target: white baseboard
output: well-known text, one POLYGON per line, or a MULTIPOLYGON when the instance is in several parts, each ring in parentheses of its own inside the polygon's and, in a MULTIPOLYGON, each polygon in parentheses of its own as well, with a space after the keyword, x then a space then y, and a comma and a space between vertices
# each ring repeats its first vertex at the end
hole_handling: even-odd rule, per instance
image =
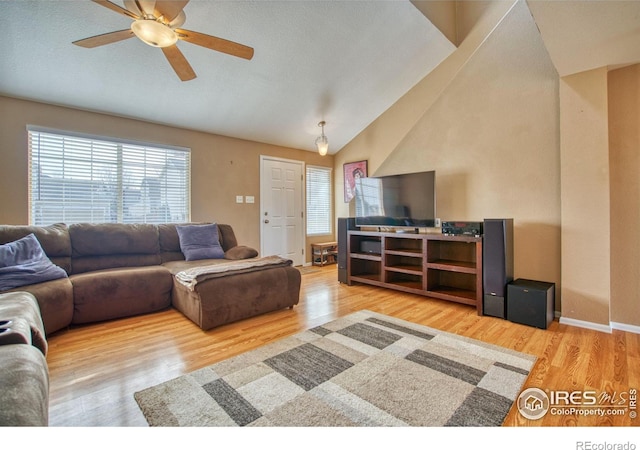
POLYGON ((613 331, 610 325, 601 324, 574 319, 562 317, 559 319, 560 324, 564 324, 578 327, 590 329, 603 332, 610 333, 613 331))
POLYGON ((611 327, 614 329, 632 333, 636 334, 640 334, 640 326, 615 322, 611 322, 611 327))
POLYGON ((610 322, 609 325, 601 324, 568 318, 561 317, 558 321, 562 324, 595 330, 608 333, 611 333, 613 329, 628 332, 636 334, 640 334, 640 326, 634 325, 615 322, 610 322))

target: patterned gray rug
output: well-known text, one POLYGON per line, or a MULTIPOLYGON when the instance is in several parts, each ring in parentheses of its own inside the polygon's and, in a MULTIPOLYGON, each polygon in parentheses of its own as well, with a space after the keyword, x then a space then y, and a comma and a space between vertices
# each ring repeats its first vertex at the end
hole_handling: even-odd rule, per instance
POLYGON ((150 426, 500 426, 518 395, 536 359, 532 356, 433 329, 369 311, 361 311, 133 394, 150 426))

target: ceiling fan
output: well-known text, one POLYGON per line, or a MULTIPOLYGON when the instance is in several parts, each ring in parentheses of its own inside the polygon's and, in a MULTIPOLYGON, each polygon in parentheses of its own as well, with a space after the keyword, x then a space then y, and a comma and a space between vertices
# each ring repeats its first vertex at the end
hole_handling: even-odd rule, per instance
POLYGON ((121 41, 135 36, 149 45, 160 48, 178 76, 183 82, 196 78, 196 74, 183 54, 177 47, 176 42, 181 40, 210 49, 249 60, 253 57, 254 49, 241 44, 205 34, 179 28, 184 24, 186 17, 183 9, 189 0, 123 0, 126 9, 108 0, 91 0, 94 2, 118 13, 133 19, 131 27, 127 29, 94 36, 73 42, 73 44, 87 48, 92 48, 121 41))

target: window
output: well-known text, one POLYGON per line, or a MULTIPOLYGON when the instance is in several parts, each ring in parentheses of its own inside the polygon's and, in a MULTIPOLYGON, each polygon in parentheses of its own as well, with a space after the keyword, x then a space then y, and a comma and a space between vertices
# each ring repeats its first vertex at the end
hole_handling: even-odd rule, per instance
POLYGON ((30 224, 35 225, 47 225, 58 222, 71 223, 87 222, 94 223, 155 223, 188 222, 190 218, 190 150, 172 147, 161 147, 110 139, 28 127, 30 224))
POLYGON ((306 203, 307 235, 318 235, 331 234, 332 230, 331 219, 331 178, 332 168, 312 166, 306 165, 306 203))

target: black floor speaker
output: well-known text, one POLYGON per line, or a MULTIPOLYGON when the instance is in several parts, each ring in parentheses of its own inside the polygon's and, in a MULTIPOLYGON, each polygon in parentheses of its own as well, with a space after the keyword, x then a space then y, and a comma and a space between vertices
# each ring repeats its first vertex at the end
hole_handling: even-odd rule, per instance
POLYGON ((555 284, 546 282, 522 279, 518 279, 508 284, 507 303, 507 319, 512 322, 523 324, 543 329, 545 329, 550 325, 554 317, 555 299, 555 284))
POLYGON ((506 318, 507 296, 507 284, 513 280, 514 268, 513 219, 485 219, 483 225, 483 288, 484 292, 483 303, 483 314, 501 318, 506 318))
POLYGON ((347 283, 347 248, 348 230, 356 230, 355 218, 338 218, 338 231, 337 235, 338 251, 337 263, 338 265, 338 281, 342 283, 347 283))

